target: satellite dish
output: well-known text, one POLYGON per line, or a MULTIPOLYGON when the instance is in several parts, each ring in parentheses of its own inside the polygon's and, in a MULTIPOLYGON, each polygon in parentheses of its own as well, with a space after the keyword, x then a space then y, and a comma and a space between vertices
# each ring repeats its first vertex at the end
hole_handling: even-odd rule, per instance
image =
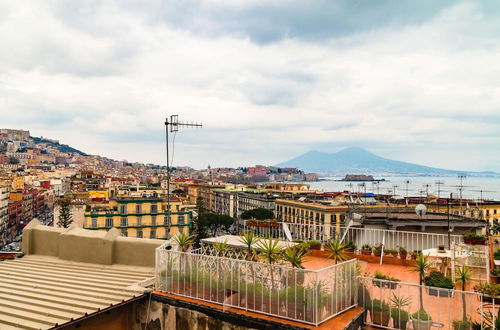
POLYGON ((426 214, 427 208, 426 206, 422 204, 419 204, 415 207, 415 211, 418 216, 422 217, 426 214))

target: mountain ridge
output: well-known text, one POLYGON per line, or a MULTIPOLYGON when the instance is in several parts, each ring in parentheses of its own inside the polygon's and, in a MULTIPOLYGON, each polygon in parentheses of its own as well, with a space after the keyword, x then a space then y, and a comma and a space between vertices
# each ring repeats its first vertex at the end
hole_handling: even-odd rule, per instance
POLYGON ((491 171, 484 171, 480 172, 446 169, 433 167, 406 162, 384 158, 362 148, 358 147, 349 147, 334 153, 328 153, 315 150, 310 151, 284 162, 277 164, 278 167, 296 167, 307 172, 314 172, 322 174, 337 174, 341 175, 354 173, 359 174, 383 174, 426 175, 435 175, 484 174, 495 175, 499 174, 491 171))

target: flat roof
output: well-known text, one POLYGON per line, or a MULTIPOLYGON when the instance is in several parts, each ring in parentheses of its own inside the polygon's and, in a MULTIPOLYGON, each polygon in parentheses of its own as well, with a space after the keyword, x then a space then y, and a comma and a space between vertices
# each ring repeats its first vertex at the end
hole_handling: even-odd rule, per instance
MULTIPOLYGON (((218 242, 220 243, 225 242, 231 247, 236 248, 246 248, 246 246, 241 240, 241 236, 233 235, 224 235, 222 236, 202 239, 201 241, 202 243, 211 244, 218 242)), ((292 247, 298 244, 298 243, 279 240, 278 247, 283 248, 287 248, 292 247)), ((264 238, 260 238, 258 242, 253 244, 252 246, 254 249, 258 249, 259 245, 270 240, 264 238)))
POLYGON ((0 262, 0 329, 48 329, 71 321, 124 302, 144 294, 145 289, 139 286, 139 283, 154 276, 153 268, 123 266, 119 265, 103 265, 73 262, 62 260, 57 258, 37 255, 26 255, 24 257, 0 262))

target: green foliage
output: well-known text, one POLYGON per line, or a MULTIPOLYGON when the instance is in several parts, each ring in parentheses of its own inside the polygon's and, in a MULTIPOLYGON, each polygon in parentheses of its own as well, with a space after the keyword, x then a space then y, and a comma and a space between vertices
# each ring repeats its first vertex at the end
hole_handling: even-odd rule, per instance
POLYGON ((248 231, 250 232, 243 232, 243 233, 240 238, 240 242, 244 244, 247 251, 247 260, 254 260, 255 255, 255 251, 254 250, 253 245, 258 243, 260 239, 260 238, 255 235, 252 231, 248 231))
POLYGON ((356 245, 353 241, 349 241, 346 245, 346 249, 350 249, 354 250, 358 247, 356 245))
POLYGON ((275 262, 279 260, 282 249, 279 245, 279 240, 277 239, 267 238, 269 239, 262 240, 257 244, 257 248, 260 255, 264 257, 266 261, 270 264, 274 264, 275 262))
POLYGON ((494 253, 494 259, 496 260, 500 260, 500 249, 497 249, 494 253))
POLYGON ((384 250, 385 254, 392 254, 394 255, 398 253, 398 250, 394 249, 386 249, 384 250))
POLYGON ((189 248, 193 242, 193 240, 191 236, 183 233, 177 233, 173 238, 174 243, 177 245, 178 245, 180 251, 182 252, 186 252, 189 248))
POLYGON ((314 245, 319 246, 317 245, 321 246, 323 244, 320 241, 310 240, 304 242, 306 243, 310 246, 314 245))
POLYGON ((381 253, 382 251, 382 244, 379 245, 373 248, 373 252, 376 253, 381 253))
POLYGON ((493 276, 500 276, 500 269, 495 268, 490 270, 490 274, 493 276))
POLYGON ((472 327, 472 322, 468 320, 455 320, 452 322, 454 330, 470 330, 472 327))
POLYGON ((374 300, 370 300, 365 307, 368 309, 373 312, 388 312, 390 311, 390 307, 385 301, 377 299, 372 299, 374 300))
POLYGON ((326 250, 330 253, 329 257, 333 259, 335 263, 345 261, 346 259, 345 252, 346 248, 346 244, 341 243, 338 239, 336 240, 329 241, 325 243, 325 250, 326 250))
POLYGON ((369 251, 373 250, 372 249, 372 248, 369 244, 365 244, 362 246, 362 250, 369 251))
POLYGON ((202 230, 206 230, 210 231, 212 236, 216 236, 219 231, 223 231, 228 232, 229 228, 234 222, 234 218, 226 215, 222 215, 213 213, 203 213, 198 216, 198 225, 202 230))
POLYGON ((490 228, 491 233, 494 234, 500 234, 500 223, 498 219, 494 219, 492 224, 490 228))
POLYGON ((399 247, 399 249, 398 250, 400 254, 407 254, 407 250, 403 247, 399 247))
POLYGON ((401 309, 397 309, 391 309, 391 317, 394 319, 399 320, 399 322, 407 322, 409 319, 409 313, 406 311, 401 309))
POLYGON ((430 268, 431 267, 431 263, 429 261, 427 256, 423 256, 422 254, 418 254, 417 258, 415 261, 415 263, 410 270, 411 271, 416 272, 419 274, 420 284, 422 284, 424 280, 426 273, 430 268))
POLYGON ((431 321, 432 319, 430 315, 425 311, 425 310, 421 309, 411 315, 413 319, 423 321, 431 321))
POLYGON ((455 281, 458 283, 462 284, 463 288, 464 289, 465 289, 465 285, 470 281, 471 281, 472 277, 470 268, 465 265, 461 266, 456 267, 455 281))
POLYGON ((71 212, 70 207, 71 202, 67 199, 62 199, 58 202, 60 206, 58 221, 57 224, 58 227, 68 228, 73 221, 71 212))
POLYGON ((393 293, 393 295, 390 301, 391 301, 392 307, 400 309, 404 307, 406 307, 410 305, 411 299, 410 297, 404 297, 393 293))
POLYGON ((429 275, 424 278, 425 283, 427 286, 443 288, 450 289, 454 289, 454 285, 453 281, 450 277, 446 277, 443 273, 436 271, 432 271, 429 275))
POLYGON ((267 209, 263 208, 257 208, 250 210, 246 211, 241 214, 241 218, 246 220, 249 219, 264 220, 273 219, 275 214, 271 211, 267 209))
POLYGON ((474 286, 474 291, 490 296, 495 297, 500 296, 500 284, 482 283, 474 286))
POLYGON ((376 279, 392 281, 399 282, 400 280, 398 279, 384 274, 379 271, 376 271, 374 274, 374 278, 376 279))
POLYGON ((464 239, 482 240, 486 240, 487 237, 484 235, 473 233, 468 233, 463 235, 464 239))
POLYGON ((219 242, 215 242, 213 243, 213 247, 215 251, 218 256, 224 256, 225 252, 227 252, 229 248, 226 239, 225 241, 219 242))
POLYGON ((290 263, 292 267, 297 268, 303 269, 303 259, 308 253, 308 251, 303 249, 300 247, 295 246, 295 247, 290 248, 285 250, 285 251, 282 256, 284 260, 290 263))

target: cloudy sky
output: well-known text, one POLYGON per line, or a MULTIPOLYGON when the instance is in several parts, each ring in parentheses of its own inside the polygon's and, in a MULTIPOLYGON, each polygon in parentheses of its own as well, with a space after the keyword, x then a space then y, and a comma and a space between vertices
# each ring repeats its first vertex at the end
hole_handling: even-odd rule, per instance
POLYGON ((204 122, 202 130, 183 130, 177 134, 174 164, 194 167, 275 164, 310 150, 333 152, 349 146, 363 147, 384 157, 438 167, 468 170, 500 170, 500 6, 497 1, 394 1, 225 0, 143 1, 139 0, 21 1, 0 0, 0 127, 30 129, 33 135, 55 138, 89 153, 133 161, 165 163, 164 122, 165 115, 178 114, 183 120, 204 122))

